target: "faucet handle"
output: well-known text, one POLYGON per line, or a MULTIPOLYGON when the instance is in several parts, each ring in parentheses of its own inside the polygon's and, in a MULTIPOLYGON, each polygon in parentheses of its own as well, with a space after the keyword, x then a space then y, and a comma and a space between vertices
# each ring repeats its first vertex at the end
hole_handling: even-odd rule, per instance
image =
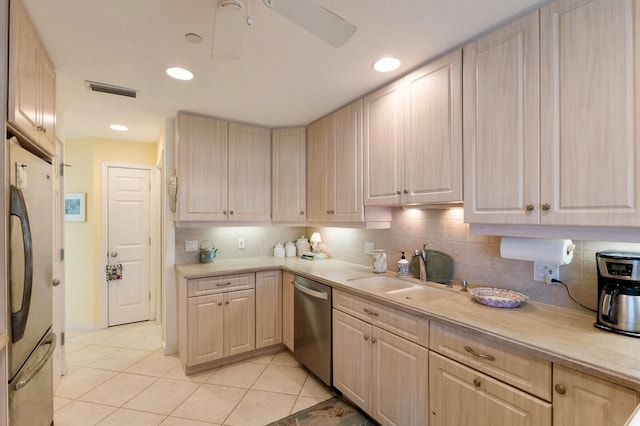
POLYGON ((467 280, 462 280, 461 285, 462 287, 460 291, 465 292, 469 291, 467 290, 468 284, 467 280))

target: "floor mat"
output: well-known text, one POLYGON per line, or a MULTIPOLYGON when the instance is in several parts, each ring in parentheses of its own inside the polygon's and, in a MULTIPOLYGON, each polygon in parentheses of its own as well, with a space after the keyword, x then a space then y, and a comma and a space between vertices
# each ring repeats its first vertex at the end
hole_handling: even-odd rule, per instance
POLYGON ((293 414, 285 418, 270 424, 269 426, 370 426, 374 426, 378 424, 374 422, 356 408, 338 397, 334 397, 307 409, 293 414))

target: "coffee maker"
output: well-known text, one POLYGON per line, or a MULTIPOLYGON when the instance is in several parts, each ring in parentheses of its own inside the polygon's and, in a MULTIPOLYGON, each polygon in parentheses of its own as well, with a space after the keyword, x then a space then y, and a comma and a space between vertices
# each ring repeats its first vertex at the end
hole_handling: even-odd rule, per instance
POLYGON ((610 331, 640 338, 640 252, 604 251, 596 253, 596 259, 598 275, 598 298, 596 327, 610 331))

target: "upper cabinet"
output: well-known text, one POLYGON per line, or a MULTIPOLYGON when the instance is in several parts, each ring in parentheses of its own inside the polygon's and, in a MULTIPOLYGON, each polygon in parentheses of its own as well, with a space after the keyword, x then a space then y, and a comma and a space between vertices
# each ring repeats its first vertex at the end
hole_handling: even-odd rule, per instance
POLYGON ((541 223, 553 225, 640 226, 640 74, 640 2, 633 0, 566 0, 553 2, 540 9, 541 74, 541 162, 544 166, 541 175, 541 223))
POLYGON ((464 198, 465 222, 478 223, 504 223, 537 224, 539 217, 531 211, 537 210, 540 202, 539 187, 540 162, 539 157, 539 44, 538 33, 539 27, 538 12, 535 11, 472 42, 463 48, 464 126, 464 149, 465 179, 464 198))
POLYGON ((369 206, 458 202, 462 200, 462 108, 461 87, 462 59, 460 50, 456 50, 364 98, 364 205, 369 206))
POLYGON ((307 131, 307 217, 309 221, 346 222, 361 222, 365 219, 362 198, 362 101, 359 100, 309 125, 307 131))
POLYGON ((637 1, 579 0, 553 1, 542 8, 469 44, 464 50, 465 221, 475 223, 634 227, 640 226, 640 130, 640 25, 637 1))
POLYGON ((11 1, 10 9, 9 70, 8 99, 8 124, 11 130, 24 137, 40 151, 49 156, 55 156, 56 150, 56 113, 55 109, 56 101, 56 77, 55 70, 21 1, 11 1))
POLYGON ((274 129, 272 133, 272 221, 295 223, 306 222, 306 129, 302 128, 274 129))
POLYGON ((234 123, 188 113, 180 112, 177 119, 176 130, 176 159, 178 183, 176 221, 228 221, 232 222, 251 221, 268 221, 270 217, 271 161, 270 133, 268 129, 234 123))

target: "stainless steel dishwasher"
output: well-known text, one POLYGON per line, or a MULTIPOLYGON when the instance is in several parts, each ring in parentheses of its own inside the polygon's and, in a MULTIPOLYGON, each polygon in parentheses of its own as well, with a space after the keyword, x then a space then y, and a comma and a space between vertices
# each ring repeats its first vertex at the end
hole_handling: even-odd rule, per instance
POLYGON ((294 357, 327 385, 332 386, 332 336, 331 313, 332 304, 331 300, 331 287, 296 275, 294 279, 294 357))

